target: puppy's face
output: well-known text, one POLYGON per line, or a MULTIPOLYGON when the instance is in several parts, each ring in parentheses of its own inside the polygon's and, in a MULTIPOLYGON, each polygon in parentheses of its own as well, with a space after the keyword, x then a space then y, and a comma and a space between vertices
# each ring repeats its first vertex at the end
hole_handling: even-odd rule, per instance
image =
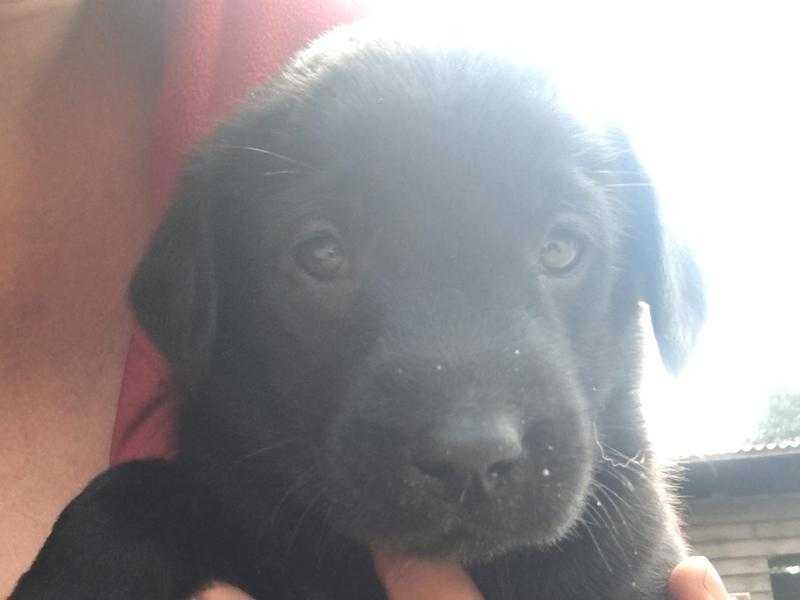
MULTIPOLYGON (((627 432, 615 444, 631 453, 643 449, 638 412, 630 394, 637 378, 637 302, 644 298, 660 310, 663 272, 650 281, 636 252, 648 254, 668 270, 652 197, 633 205, 613 178, 608 143, 590 139, 572 119, 558 111, 541 78, 500 59, 461 51, 434 51, 374 41, 351 43, 337 56, 311 50, 236 122, 222 129, 189 177, 183 202, 168 220, 134 284, 133 296, 142 320, 190 384, 203 387, 222 380, 231 406, 204 409, 220 412, 220 452, 234 459, 261 453, 264 482, 294 481, 293 502, 324 514, 339 529, 373 546, 476 561, 519 546, 545 546, 567 535, 585 510, 593 479, 603 467, 599 454, 609 411, 622 416, 627 432), (164 305, 154 300, 184 250, 188 277, 169 306, 182 306, 191 316, 164 328, 164 305), (286 444, 275 462, 262 450, 286 444), (167 268, 157 256, 171 254, 167 268)), ((665 356, 683 350, 665 343, 665 356)), ((670 328, 673 311, 661 309, 670 328)))

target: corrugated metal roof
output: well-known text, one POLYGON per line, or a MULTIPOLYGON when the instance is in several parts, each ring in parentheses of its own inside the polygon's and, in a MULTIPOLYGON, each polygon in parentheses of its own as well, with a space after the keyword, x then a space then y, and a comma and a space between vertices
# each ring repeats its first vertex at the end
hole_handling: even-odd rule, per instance
POLYGON ((744 459, 754 457, 761 457, 777 455, 800 454, 800 437, 766 443, 751 444, 747 444, 735 450, 728 452, 686 456, 679 459, 680 463, 711 462, 715 461, 744 459))
POLYGON ((759 453, 765 451, 795 449, 800 449, 800 437, 796 438, 765 443, 746 445, 736 452, 740 453, 759 453))

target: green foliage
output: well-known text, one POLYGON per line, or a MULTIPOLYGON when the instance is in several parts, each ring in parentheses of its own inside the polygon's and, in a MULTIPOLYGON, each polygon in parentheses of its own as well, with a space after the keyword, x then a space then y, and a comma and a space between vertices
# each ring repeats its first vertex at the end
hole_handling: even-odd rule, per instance
POLYGON ((800 437, 800 393, 783 393, 772 395, 769 400, 767 417, 759 424, 757 437, 755 442, 764 443, 800 437))

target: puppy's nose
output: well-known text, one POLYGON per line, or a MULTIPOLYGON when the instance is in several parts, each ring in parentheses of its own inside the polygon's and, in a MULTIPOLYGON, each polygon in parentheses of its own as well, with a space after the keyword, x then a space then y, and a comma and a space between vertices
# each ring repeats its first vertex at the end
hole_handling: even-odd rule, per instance
POLYGON ((462 499, 467 490, 476 488, 486 494, 492 494, 508 479, 523 457, 523 446, 519 430, 510 419, 499 417, 479 422, 463 420, 452 422, 435 431, 415 456, 415 466, 424 474, 442 482, 450 493, 462 499))

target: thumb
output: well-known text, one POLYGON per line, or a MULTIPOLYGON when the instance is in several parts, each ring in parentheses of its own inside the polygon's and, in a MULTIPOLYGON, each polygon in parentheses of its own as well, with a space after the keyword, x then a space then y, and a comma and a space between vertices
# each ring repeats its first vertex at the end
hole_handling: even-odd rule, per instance
POLYGON ((705 557, 697 556, 688 558, 682 562, 673 570, 670 581, 670 590, 675 600, 727 600, 729 597, 722 581, 717 571, 705 557))
POLYGON ((413 557, 380 552, 375 552, 373 558, 378 574, 387 592, 389 600, 483 600, 482 596, 468 574, 457 564, 439 560, 425 560, 413 557))
POLYGON ((224 584, 212 584, 210 587, 206 588, 201 592, 193 596, 191 600, 253 600, 252 597, 246 594, 237 588, 232 587, 224 584))

